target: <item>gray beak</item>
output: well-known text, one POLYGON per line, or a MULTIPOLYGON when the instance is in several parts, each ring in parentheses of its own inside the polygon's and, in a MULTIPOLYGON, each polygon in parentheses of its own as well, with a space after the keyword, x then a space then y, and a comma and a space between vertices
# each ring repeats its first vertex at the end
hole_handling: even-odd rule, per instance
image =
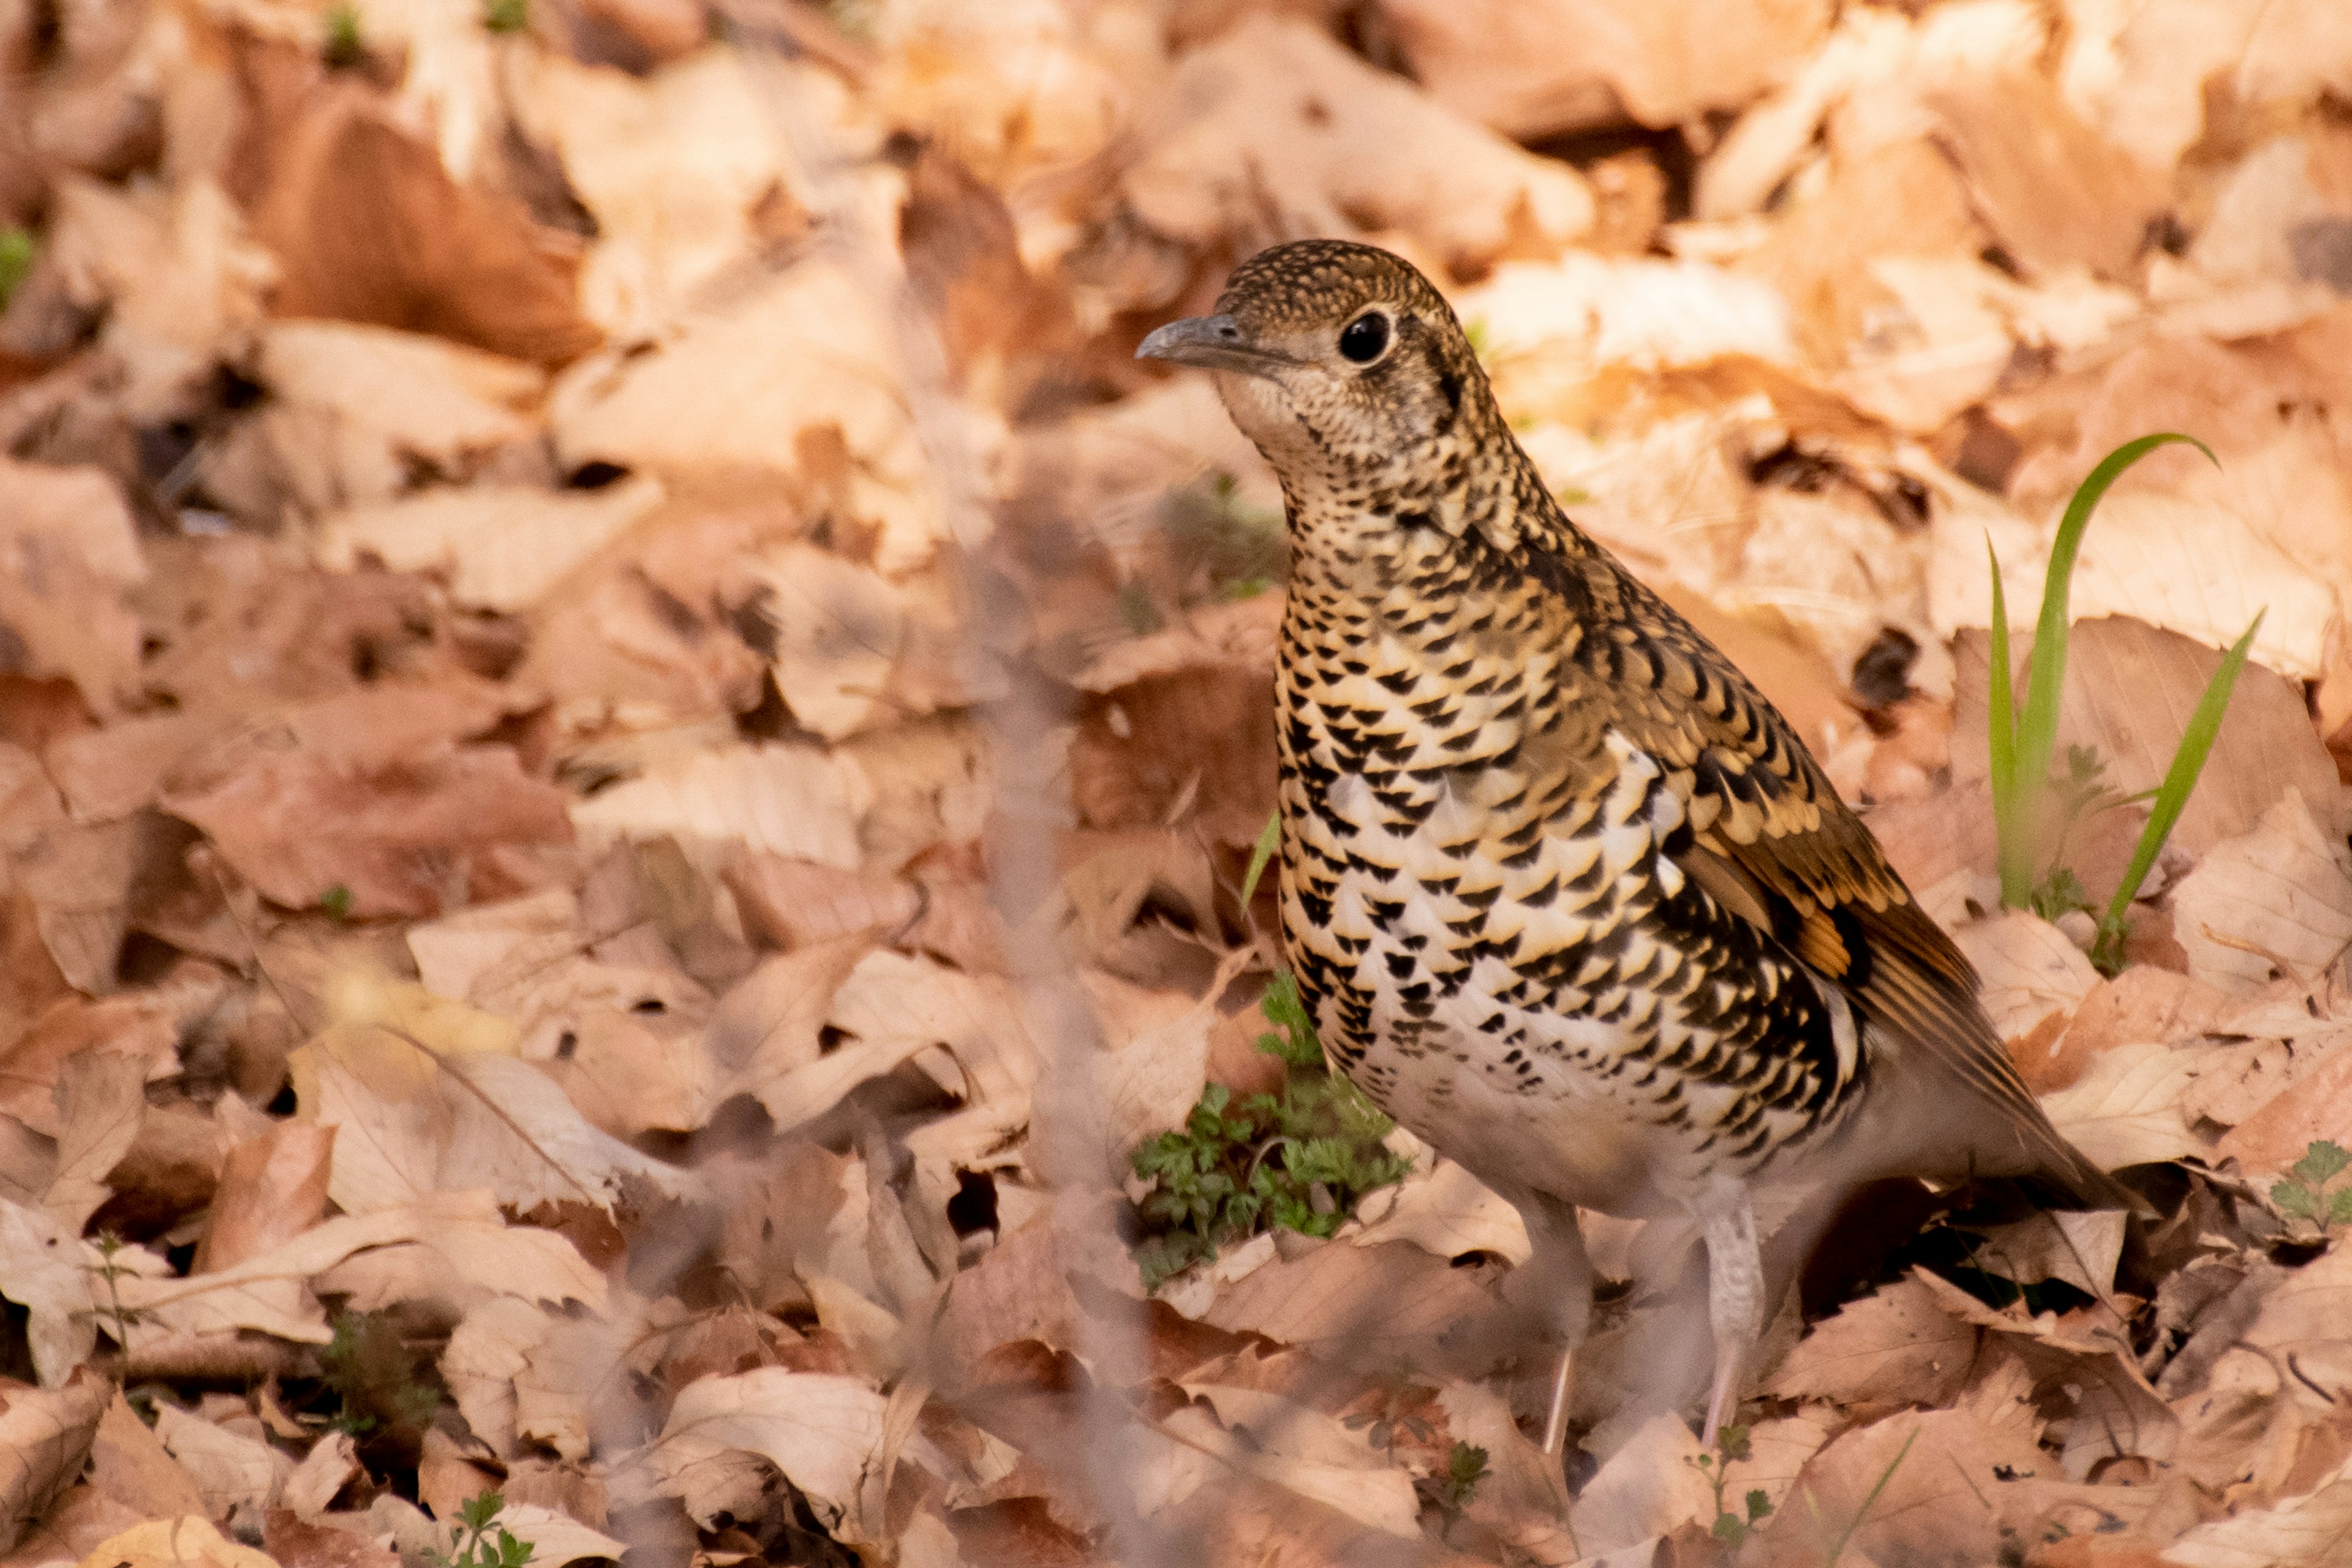
POLYGON ((1139 345, 1136 357, 1158 359, 1180 364, 1270 377, 1277 366, 1291 363, 1289 357, 1251 343, 1240 324, 1229 313, 1179 320, 1153 331, 1139 345))

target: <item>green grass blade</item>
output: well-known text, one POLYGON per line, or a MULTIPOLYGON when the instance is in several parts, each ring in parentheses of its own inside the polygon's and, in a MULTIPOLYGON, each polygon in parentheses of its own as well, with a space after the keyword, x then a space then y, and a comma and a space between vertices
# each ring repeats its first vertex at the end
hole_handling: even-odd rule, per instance
POLYGON ((2155 795, 2154 803, 2129 866, 2110 903, 2105 922, 2119 926, 2181 814, 2214 744, 2235 685, 2266 611, 2261 612, 2224 657, 2194 710, 2165 777, 2155 795))
POLYGON ((1256 886, 1279 846, 1281 830, 1279 809, 1270 815, 1255 843, 1245 873, 1240 897, 1241 906, 1245 912, 1253 900, 1256 886))
POLYGON ((2011 654, 2003 582, 1997 554, 1989 533, 1987 542, 1991 572, 1991 601, 1988 706, 1989 724, 1990 782, 1995 822, 2003 904, 2022 908, 2030 897, 2032 879, 2031 847, 2023 841, 2023 826, 2018 819, 2020 791, 2016 773, 2017 721, 2011 672, 2011 654))
POLYGON ((2219 468, 2219 459, 2202 441, 2179 432, 2161 432, 2139 437, 2115 449, 2079 484, 2062 518, 2047 567, 2034 646, 2029 657, 2024 709, 2017 722, 2012 772, 2011 833, 2001 839, 2003 904, 2023 908, 2029 898, 2035 870, 2035 847, 2031 841, 2034 804, 2047 779, 2057 728, 2071 623, 2071 581, 2083 535, 2093 510, 2119 476, 2147 454, 2170 443, 2193 445, 2219 468))

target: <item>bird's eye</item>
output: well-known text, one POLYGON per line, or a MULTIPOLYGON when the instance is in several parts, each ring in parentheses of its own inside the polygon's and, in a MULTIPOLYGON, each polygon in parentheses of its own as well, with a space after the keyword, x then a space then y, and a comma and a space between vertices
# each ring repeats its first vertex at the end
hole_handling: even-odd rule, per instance
POLYGON ((1368 310, 1349 322, 1339 334, 1339 348, 1343 357, 1356 363, 1368 363, 1379 358, 1390 342, 1391 330, 1388 317, 1378 310, 1368 310))

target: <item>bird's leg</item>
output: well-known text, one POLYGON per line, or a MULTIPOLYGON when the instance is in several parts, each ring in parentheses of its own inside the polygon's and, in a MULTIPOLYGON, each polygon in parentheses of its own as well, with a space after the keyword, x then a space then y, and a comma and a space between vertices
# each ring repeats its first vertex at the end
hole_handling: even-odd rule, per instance
POLYGON ((1700 1215, 1708 1258, 1708 1306, 1715 1343, 1715 1376, 1700 1441, 1711 1448, 1725 1418, 1736 1406, 1747 1358, 1760 1338, 1764 1323, 1764 1273, 1752 1203, 1744 1185, 1725 1180, 1712 1185, 1700 1202, 1700 1215))
POLYGON ((1564 1342, 1553 1375, 1543 1440, 1544 1453, 1556 1458, 1564 1449, 1576 1355, 1589 1329, 1593 1296, 1593 1272, 1573 1207, 1544 1198, 1524 1208, 1533 1249, 1530 1264, 1548 1296, 1551 1320, 1564 1342))

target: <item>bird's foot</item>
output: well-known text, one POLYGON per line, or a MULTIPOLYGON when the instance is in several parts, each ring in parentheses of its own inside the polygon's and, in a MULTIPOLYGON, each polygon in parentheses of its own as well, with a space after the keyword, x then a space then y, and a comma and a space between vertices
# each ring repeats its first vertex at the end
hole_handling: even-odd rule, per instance
POLYGON ((1708 1257, 1709 1313, 1715 1346, 1715 1372, 1701 1440, 1711 1448, 1727 1416, 1735 1412, 1748 1358, 1762 1333, 1764 1274, 1752 1204, 1745 1186, 1726 1180, 1712 1185, 1699 1209, 1708 1257))

